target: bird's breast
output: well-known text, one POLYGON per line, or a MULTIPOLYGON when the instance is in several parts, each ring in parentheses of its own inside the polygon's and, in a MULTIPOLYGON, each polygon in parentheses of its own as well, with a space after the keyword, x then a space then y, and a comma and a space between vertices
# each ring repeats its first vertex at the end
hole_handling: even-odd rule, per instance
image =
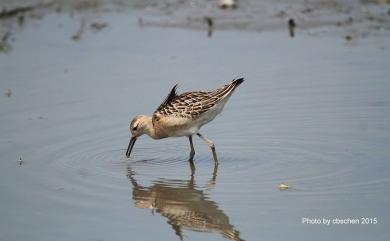
POLYGON ((198 131, 200 126, 201 126, 198 120, 194 119, 189 119, 181 117, 171 116, 163 116, 165 117, 160 117, 159 120, 154 123, 154 127, 156 136, 160 138, 171 137, 189 136, 194 134, 198 131))

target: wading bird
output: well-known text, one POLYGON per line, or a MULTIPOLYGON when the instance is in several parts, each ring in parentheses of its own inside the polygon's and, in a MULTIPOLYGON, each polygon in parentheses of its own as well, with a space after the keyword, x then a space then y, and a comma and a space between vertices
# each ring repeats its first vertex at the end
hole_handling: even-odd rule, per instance
POLYGON ((126 156, 130 157, 131 152, 138 137, 144 134, 148 135, 154 139, 160 139, 170 137, 181 137, 185 136, 189 139, 191 151, 189 161, 193 161, 195 150, 193 146, 192 136, 195 134, 208 144, 212 151, 214 162, 218 162, 214 143, 204 136, 199 133, 199 129, 204 125, 213 120, 223 110, 224 106, 234 91, 245 79, 241 78, 232 80, 229 84, 213 91, 202 91, 188 92, 178 95, 176 94, 177 83, 172 89, 166 98, 157 109, 152 116, 138 115, 131 121, 129 127, 132 135, 127 149, 126 156))

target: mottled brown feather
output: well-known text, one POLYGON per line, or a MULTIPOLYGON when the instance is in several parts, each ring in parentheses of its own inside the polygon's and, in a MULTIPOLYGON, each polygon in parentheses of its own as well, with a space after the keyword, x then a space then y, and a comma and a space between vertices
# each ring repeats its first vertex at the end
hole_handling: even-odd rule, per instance
POLYGON ((176 91, 177 85, 174 86, 164 101, 160 105, 154 113, 153 116, 153 122, 158 121, 162 117, 171 116, 184 118, 191 119, 195 119, 205 112, 209 110, 213 107, 218 103, 231 94, 237 86, 241 84, 245 80, 241 78, 232 81, 228 84, 216 90, 207 92, 201 91, 188 92, 178 95, 177 95, 176 91))

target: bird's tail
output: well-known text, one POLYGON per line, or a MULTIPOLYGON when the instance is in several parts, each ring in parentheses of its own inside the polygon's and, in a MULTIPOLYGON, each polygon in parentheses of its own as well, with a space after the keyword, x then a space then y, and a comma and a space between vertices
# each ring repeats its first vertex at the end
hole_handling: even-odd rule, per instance
POLYGON ((244 80, 244 78, 238 78, 240 79, 236 79, 232 80, 229 84, 227 84, 220 88, 214 91, 210 92, 211 96, 216 97, 222 99, 227 96, 228 96, 233 93, 233 92, 244 80))
POLYGON ((240 84, 244 82, 244 78, 240 78, 232 80, 230 86, 231 84, 234 88, 233 89, 237 88, 240 84))

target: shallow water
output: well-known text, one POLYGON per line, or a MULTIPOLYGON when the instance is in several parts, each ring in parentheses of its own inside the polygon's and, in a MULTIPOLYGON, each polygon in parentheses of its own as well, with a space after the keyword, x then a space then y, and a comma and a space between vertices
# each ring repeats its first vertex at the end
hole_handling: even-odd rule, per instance
POLYGON ((174 29, 142 28, 136 24, 137 18, 131 15, 111 13, 104 16, 110 27, 96 33, 86 32, 80 42, 71 41, 70 37, 78 28, 78 19, 62 15, 49 14, 38 24, 32 24, 19 33, 11 53, 0 55, 1 91, 12 89, 12 96, 1 96, 0 115, 0 194, 0 240, 179 240, 181 236, 186 240, 328 240, 333 239, 354 240, 388 240, 390 188, 390 103, 389 36, 385 34, 348 42, 336 36, 313 36, 304 32, 291 40, 285 31, 254 33, 230 31, 216 32, 208 39, 205 32, 174 29), (216 143, 220 165, 215 167, 208 147, 195 137, 195 170, 187 161, 189 150, 187 140, 182 138, 153 141, 146 137, 137 142, 130 160, 123 157, 129 138, 127 127, 129 119, 140 113, 151 114, 175 83, 180 83, 180 91, 217 88, 235 77, 245 77, 246 81, 235 92, 221 116, 203 128, 201 132, 216 143), (302 217, 317 218, 378 218, 378 225, 306 225, 301 222, 302 217), (292 188, 281 192, 277 186, 284 181, 292 188))

